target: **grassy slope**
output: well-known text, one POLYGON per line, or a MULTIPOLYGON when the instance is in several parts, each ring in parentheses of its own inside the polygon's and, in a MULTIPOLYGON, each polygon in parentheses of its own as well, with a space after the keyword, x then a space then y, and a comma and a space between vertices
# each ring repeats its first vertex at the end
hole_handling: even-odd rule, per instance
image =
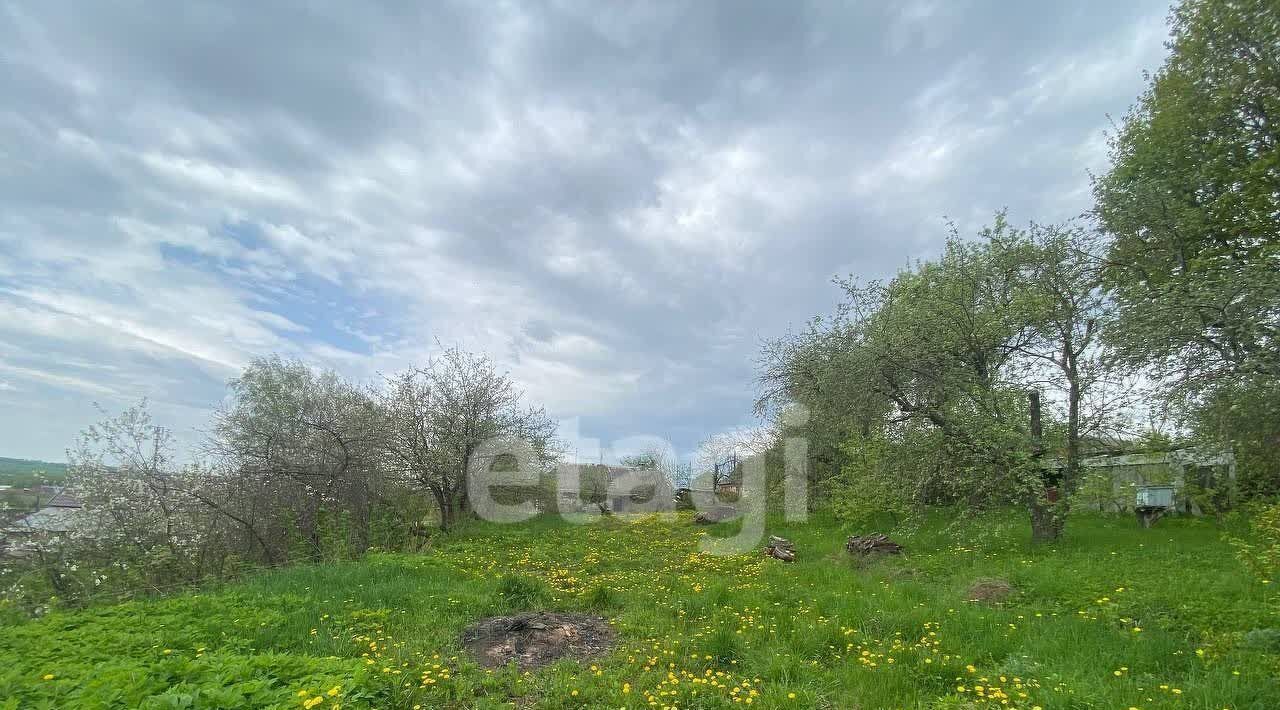
POLYGON ((65 476, 67 468, 66 464, 0 457, 0 485, 12 485, 16 487, 30 486, 40 483, 50 483, 62 480, 65 476))
POLYGON ((1053 549, 1030 549, 1020 519, 1001 517, 947 531, 938 526, 905 536, 912 553, 858 570, 843 556, 841 527, 821 522, 770 526, 797 541, 801 561, 790 565, 755 556, 722 558, 696 554, 698 534, 687 521, 630 520, 580 527, 549 520, 504 527, 476 525, 420 555, 377 555, 363 562, 290 569, 219 590, 52 615, 0 631, 0 700, 0 707, 305 707, 542 707, 701 707, 774 707, 889 708, 1001 706, 1031 708, 1274 708, 1280 695, 1276 656, 1242 648, 1241 632, 1278 625, 1276 586, 1252 579, 1234 562, 1218 531, 1205 521, 1167 520, 1144 532, 1127 519, 1073 519, 1069 540, 1053 549), (539 588, 501 583, 509 572, 541 580, 557 608, 596 608, 615 621, 624 641, 615 654, 589 668, 565 661, 529 676, 481 671, 456 654, 455 638, 471 619, 527 604, 539 588), (1020 591, 1001 607, 966 602, 965 587, 981 577, 1003 577, 1020 591))

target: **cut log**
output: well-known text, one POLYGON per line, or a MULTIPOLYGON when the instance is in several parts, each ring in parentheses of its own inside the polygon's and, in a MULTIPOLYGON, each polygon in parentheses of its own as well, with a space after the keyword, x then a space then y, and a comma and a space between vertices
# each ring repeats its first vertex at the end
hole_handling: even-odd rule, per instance
POLYGON ((886 535, 878 533, 864 536, 849 536, 846 545, 846 550, 851 554, 866 556, 874 554, 900 554, 903 549, 901 545, 889 539, 886 535))
POLYGON ((697 524, 707 525, 714 524, 735 518, 737 515, 737 509, 727 506, 718 506, 707 510, 696 513, 692 521, 697 524))
POLYGON ((793 543, 787 539, 775 536, 770 536, 769 543, 764 549, 764 554, 771 557, 787 562, 793 562, 796 557, 793 543))
POLYGON ((795 554, 794 550, 783 549, 772 547, 766 547, 765 550, 766 555, 785 562, 795 562, 795 554))

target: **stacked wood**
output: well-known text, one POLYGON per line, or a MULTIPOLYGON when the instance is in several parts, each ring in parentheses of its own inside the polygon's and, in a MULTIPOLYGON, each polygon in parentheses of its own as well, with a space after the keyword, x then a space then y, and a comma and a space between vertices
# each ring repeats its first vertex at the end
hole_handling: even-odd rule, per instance
POLYGON ((901 545, 891 540, 884 534, 875 533, 867 536, 849 536, 846 545, 846 550, 851 554, 866 556, 874 554, 899 554, 903 549, 901 545))
POLYGON ((703 511, 699 511, 694 517, 693 522, 697 524, 708 525, 717 523, 735 518, 737 515, 737 510, 729 506, 719 506, 703 511))
POLYGON ((770 536, 769 543, 764 549, 764 554, 771 557, 787 562, 793 562, 796 557, 793 543, 787 539, 775 536, 770 536))

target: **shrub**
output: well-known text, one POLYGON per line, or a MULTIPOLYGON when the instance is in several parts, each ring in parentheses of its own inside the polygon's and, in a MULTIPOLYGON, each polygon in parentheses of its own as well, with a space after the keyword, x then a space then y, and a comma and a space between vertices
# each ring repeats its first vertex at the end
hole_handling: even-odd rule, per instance
POLYGON ((1273 503, 1255 509, 1249 520, 1249 533, 1245 536, 1236 536, 1230 539, 1241 561, 1256 574, 1266 580, 1275 579, 1280 573, 1280 503, 1273 503))
POLYGON ((895 452, 890 443, 880 436, 852 436, 841 445, 840 449, 846 460, 833 482, 831 489, 831 511, 838 519, 855 524, 866 524, 886 513, 895 526, 912 511, 909 491, 898 478, 893 459, 895 452))

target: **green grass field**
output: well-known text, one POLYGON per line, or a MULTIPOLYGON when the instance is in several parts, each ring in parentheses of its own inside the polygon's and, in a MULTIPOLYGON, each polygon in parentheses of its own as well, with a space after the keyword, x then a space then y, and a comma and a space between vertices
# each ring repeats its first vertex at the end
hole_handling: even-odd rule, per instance
POLYGON ((8 485, 16 487, 24 487, 48 483, 53 484, 61 481, 66 477, 67 464, 31 460, 0 457, 0 485, 8 485))
POLYGON ((1130 518, 1073 518, 1066 541, 1051 548, 1031 548, 1022 518, 1011 514, 950 526, 941 520, 895 537, 908 546, 908 554, 858 567, 841 548, 849 529, 828 521, 768 526, 796 542, 801 558, 791 566, 759 555, 718 557, 698 553, 698 536, 727 532, 693 527, 688 519, 622 518, 581 526, 546 519, 516 526, 476 525, 438 540, 422 554, 378 554, 360 562, 293 568, 203 592, 54 613, 0 630, 0 708, 143 707, 147 708, 336 707, 422 708, 721 707, 870 708, 1274 708, 1280 706, 1279 655, 1255 629, 1279 629, 1277 586, 1251 576, 1234 560, 1220 530, 1206 520, 1167 519, 1151 530, 1139 530, 1130 518), (615 652, 596 663, 560 662, 530 674, 480 669, 458 652, 458 631, 476 618, 526 607, 595 610, 612 620, 621 636, 615 652), (1008 580, 1016 592, 1002 603, 973 603, 966 598, 970 584, 985 577, 1008 580))

